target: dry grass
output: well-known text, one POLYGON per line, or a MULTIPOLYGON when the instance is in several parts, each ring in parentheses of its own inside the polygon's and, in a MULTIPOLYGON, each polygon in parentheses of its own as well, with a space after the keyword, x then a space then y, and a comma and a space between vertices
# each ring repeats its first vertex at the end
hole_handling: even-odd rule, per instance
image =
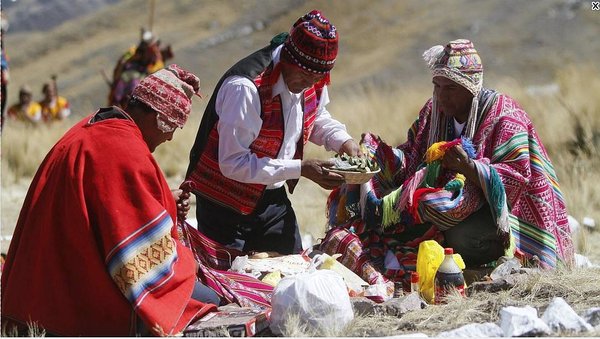
MULTIPOLYGON (((592 96, 600 85, 599 78, 581 82, 581 77, 590 72, 589 68, 570 68, 556 75, 562 90, 550 97, 531 96, 527 90, 509 79, 503 81, 498 87, 512 93, 530 113, 538 131, 542 137, 554 162, 570 212, 579 220, 586 215, 599 221, 600 188, 592 184, 600 180, 600 157, 598 141, 593 138, 600 132, 600 105, 592 96), (583 132, 577 130, 576 120, 579 119, 583 132), (581 93, 593 89, 586 95, 581 93)), ((385 317, 357 317, 350 326, 338 333, 332 330, 310 328, 292 316, 285 336, 292 337, 321 336, 342 336, 353 337, 394 335, 419 332, 434 335, 469 323, 497 322, 500 309, 505 306, 519 306, 530 305, 537 308, 540 315, 553 297, 562 296, 579 314, 588 308, 600 305, 600 271, 596 269, 559 270, 552 272, 534 274, 524 283, 511 290, 497 293, 479 293, 465 299, 456 298, 447 305, 434 305, 420 311, 408 313, 403 318, 385 317)), ((392 144, 403 142, 409 124, 429 94, 429 89, 411 89, 399 88, 395 90, 379 91, 374 87, 363 86, 344 97, 333 98, 331 109, 334 115, 341 116, 352 134, 357 136, 364 131, 373 131, 392 144)), ((67 128, 67 123, 37 129, 20 125, 6 129, 2 145, 2 235, 11 231, 24 196, 24 189, 44 155, 67 128)), ((306 180, 301 180, 295 194, 291 196, 303 232, 310 233, 316 238, 322 237, 325 230, 325 204, 328 192, 306 180)), ((187 164, 188 151, 193 143, 200 114, 196 114, 187 127, 178 132, 174 140, 160 147, 155 155, 173 187, 181 183, 187 164)), ((593 232, 582 228, 574 237, 577 244, 577 252, 586 255, 595 263, 600 263, 600 250, 594 244, 600 241, 600 232, 593 232)), ((323 150, 312 145, 307 150, 307 156, 320 158, 332 156, 323 150)), ((204 102, 197 102, 196 111, 203 108, 204 102)), ((2 242, 4 250, 7 243, 2 242)))
POLYGON ((6 188, 24 178, 32 178, 43 159, 53 145, 64 133, 71 125, 72 121, 66 121, 49 125, 34 126, 15 121, 8 121, 2 137, 2 186, 6 188))
POLYGON ((514 306, 521 307, 529 305, 537 309, 539 317, 554 297, 562 297, 579 314, 591 307, 597 307, 600 303, 600 296, 597 291, 600 284, 599 269, 578 269, 574 270, 558 269, 556 271, 531 274, 526 281, 509 290, 496 293, 478 293, 466 298, 455 298, 445 305, 437 305, 431 306, 421 311, 409 313, 399 320, 399 328, 412 327, 418 331, 431 334, 456 328, 469 323, 498 322, 500 309, 507 306, 514 306))
MULTIPOLYGON (((600 189, 591 183, 600 182, 600 104, 593 94, 600 91, 600 79, 585 77, 596 70, 591 65, 578 68, 568 67, 556 74, 556 82, 561 90, 549 95, 530 95, 527 89, 514 80, 507 78, 490 85, 515 97, 529 113, 554 163, 567 204, 569 213, 580 221, 585 215, 600 221, 600 189)), ((391 144, 399 144, 406 139, 406 132, 422 105, 429 96, 431 89, 427 87, 417 88, 401 86, 382 90, 370 82, 347 91, 332 93, 331 113, 345 123, 350 133, 359 139, 361 133, 368 131, 376 133, 391 144)), ((24 195, 22 191, 51 147, 75 120, 37 128, 9 122, 2 138, 2 235, 11 234, 24 195)), ((194 114, 185 128, 177 131, 174 140, 158 148, 155 155, 171 185, 180 185, 188 163, 189 150, 192 146, 206 100, 195 100, 194 114)), ((322 237, 326 229, 325 206, 328 192, 307 180, 301 180, 295 193, 290 197, 297 212, 302 231, 316 238, 322 237)), ((594 253, 595 248, 580 240, 578 251, 596 262, 600 262, 600 253, 594 253)), ((325 158, 332 156, 323 149, 311 144, 306 149, 306 157, 325 158)), ((7 243, 2 242, 2 248, 6 249, 7 243)), ((191 218, 195 214, 192 207, 191 218)))
MULTIPOLYGON (((570 214, 579 219, 588 216, 600 222, 600 169, 600 80, 597 67, 580 63, 579 55, 588 55, 597 32, 597 17, 590 12, 558 25, 545 15, 561 5, 561 1, 521 2, 516 12, 512 2, 476 2, 460 0, 453 7, 432 5, 430 1, 388 1, 302 2, 271 0, 258 6, 251 1, 206 1, 200 9, 197 1, 157 2, 157 31, 165 42, 173 43, 177 63, 201 75, 204 91, 207 96, 223 71, 239 57, 261 45, 275 33, 286 30, 299 14, 313 8, 321 8, 341 31, 340 54, 332 79, 330 112, 346 124, 353 137, 368 131, 378 134, 391 145, 405 141, 407 130, 422 105, 431 94, 430 79, 420 60, 420 53, 429 46, 459 37, 473 37, 486 63, 486 86, 500 90, 516 98, 529 113, 555 166, 570 214), (255 19, 268 23, 264 30, 205 49, 199 47, 206 38, 226 31, 240 22, 251 24, 255 19), (558 91, 534 92, 526 85, 538 81, 557 86, 558 91), (464 22, 463 5, 468 3, 477 20, 464 22), (497 24, 499 13, 509 10, 511 25, 497 24), (574 31, 583 43, 576 49, 577 40, 567 34, 574 31), (573 60, 578 66, 569 66, 565 60, 573 60), (438 17, 444 17, 445 25, 439 25, 438 17), (238 13, 252 13, 247 18, 238 13)), ((59 88, 74 104, 75 117, 62 124, 33 128, 8 122, 2 136, 1 151, 1 236, 11 235, 28 185, 44 156, 72 123, 105 102, 106 88, 97 71, 111 69, 117 56, 137 39, 138 30, 145 19, 135 20, 134 12, 146 4, 143 0, 127 1, 49 32, 9 36, 5 39, 12 62, 9 102, 14 102, 19 85, 27 83, 35 87, 54 73, 59 73, 59 88)), ((379 336, 421 332, 432 335, 471 322, 498 321, 498 310, 504 306, 533 305, 541 313, 552 297, 561 296, 579 313, 588 307, 600 305, 600 271, 591 269, 571 271, 560 269, 555 272, 532 275, 528 281, 511 290, 494 294, 482 293, 444 305, 406 314, 403 318, 379 317, 359 317, 342 333, 316 332, 297 323, 286 335, 295 337, 319 335, 360 336, 379 336)), ((173 141, 158 148, 155 155, 173 188, 181 183, 188 163, 188 157, 206 100, 194 102, 194 114, 186 128, 177 132, 173 141)), ((302 231, 319 239, 325 232, 325 204, 328 192, 307 180, 301 180, 291 199, 296 211, 302 231)), ((596 264, 600 263, 600 232, 583 230, 575 236, 578 251, 596 264)), ((310 144, 306 150, 306 157, 326 158, 332 155, 310 144)), ((1 240, 0 249, 6 252, 9 242, 1 240)))
MULTIPOLYGON (((536 308, 540 317, 551 300, 556 297, 561 297, 579 314, 590 308, 600 306, 600 295, 597 290, 600 285, 600 269, 578 269, 574 270, 558 269, 553 272, 543 272, 531 274, 526 281, 516 285, 513 289, 496 293, 477 293, 465 298, 458 296, 450 296, 448 304, 440 305, 431 305, 422 310, 409 312, 400 318, 388 316, 361 316, 354 319, 348 327, 338 332, 334 332, 323 329, 308 328, 297 319, 291 316, 285 336, 294 337, 327 336, 360 337, 389 336, 416 333, 424 333, 431 336, 472 323, 483 323, 488 322, 499 323, 500 310, 504 307, 511 306, 522 307, 528 305, 536 308)), ((583 335, 596 336, 600 334, 600 329, 594 332, 576 334, 583 335)), ((572 335, 571 333, 559 333, 564 336, 572 335)))
MULTIPOLYGON (((539 272, 530 274, 527 279, 512 289, 495 293, 479 292, 465 298, 458 296, 450 296, 446 305, 430 305, 424 309, 407 313, 401 318, 389 316, 358 316, 345 328, 337 331, 331 327, 317 328, 309 326, 293 313, 287 319, 283 336, 288 337, 377 337, 419 333, 424 333, 431 336, 472 323, 480 323, 491 322, 499 324, 499 316, 501 308, 509 306, 522 307, 529 305, 536 308, 540 317, 554 297, 561 297, 573 308, 576 313, 581 314, 588 309, 600 305, 600 296, 598 292, 600 284, 600 269, 572 269, 560 268, 551 272, 539 272)), ((30 328, 29 336, 34 337, 45 336, 44 331, 33 324, 30 328)), ((592 332, 576 334, 577 336, 600 336, 600 328, 592 332)), ((2 336, 15 336, 14 330, 2 329, 2 336)), ((571 336, 575 334, 566 332, 557 334, 561 336, 571 336)))
POLYGON ((38 323, 30 322, 28 324, 28 331, 26 335, 19 333, 15 327, 11 327, 3 326, 0 333, 2 337, 16 337, 20 336, 35 337, 46 337, 46 331, 37 324, 38 323))

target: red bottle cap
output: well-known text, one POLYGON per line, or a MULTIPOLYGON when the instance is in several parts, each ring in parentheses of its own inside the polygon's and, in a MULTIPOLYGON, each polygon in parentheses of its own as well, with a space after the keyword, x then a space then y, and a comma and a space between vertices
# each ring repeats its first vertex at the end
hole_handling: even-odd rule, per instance
POLYGON ((445 255, 452 254, 453 254, 453 248, 444 248, 444 253, 445 255))
POLYGON ((412 272, 411 275, 411 283, 418 283, 419 281, 419 274, 416 272, 412 272))

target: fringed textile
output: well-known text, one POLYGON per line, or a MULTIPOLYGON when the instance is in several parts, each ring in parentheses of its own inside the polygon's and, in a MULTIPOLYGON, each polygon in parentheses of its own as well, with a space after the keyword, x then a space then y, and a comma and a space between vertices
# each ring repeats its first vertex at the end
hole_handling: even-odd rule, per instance
POLYGON ((182 241, 187 247, 191 248, 199 268, 198 275, 198 280, 213 289, 221 298, 229 303, 235 303, 242 307, 249 307, 265 309, 270 307, 273 287, 253 277, 243 274, 227 271, 231 266, 232 261, 238 256, 246 254, 240 251, 228 248, 209 238, 204 235, 184 221, 178 222, 178 228, 182 235, 182 241))
POLYGON ((573 262, 573 248, 564 201, 553 167, 526 113, 512 98, 484 88, 477 98, 477 116, 473 126, 472 148, 461 139, 461 145, 475 164, 482 189, 458 175, 441 169, 434 190, 418 195, 421 202, 415 203, 415 194, 427 176, 427 164, 424 160, 427 149, 436 142, 454 140, 446 119, 435 114, 435 103, 430 99, 423 107, 418 118, 409 129, 407 141, 396 148, 388 146, 377 136, 370 134, 364 136, 362 142, 383 170, 369 182, 362 185, 344 185, 332 192, 328 200, 328 221, 332 228, 321 246, 330 254, 342 253, 341 261, 367 280, 373 269, 379 269, 387 278, 400 279, 394 274, 387 274, 382 265, 385 254, 388 250, 393 252, 404 269, 410 266, 409 253, 416 253, 420 241, 434 239, 443 242, 442 230, 452 227, 476 211, 487 201, 498 225, 498 230, 507 247, 514 239, 514 252, 526 260, 538 257, 542 267, 553 268, 559 260, 569 264, 573 262), (351 228, 357 232, 353 238, 355 250, 347 254, 338 237, 332 235, 351 228), (414 215, 407 212, 414 206, 414 215), (426 229, 425 225, 434 225, 426 229))
POLYGON ((217 308, 213 305, 202 303, 191 298, 196 278, 196 265, 191 251, 180 243, 174 222, 177 216, 177 208, 168 184, 136 125, 118 108, 107 108, 83 119, 68 131, 49 152, 33 180, 16 227, 2 275, 2 315, 20 323, 35 322, 50 333, 62 336, 93 336, 100 337, 136 335, 142 322, 155 335, 177 335, 192 321, 217 308))

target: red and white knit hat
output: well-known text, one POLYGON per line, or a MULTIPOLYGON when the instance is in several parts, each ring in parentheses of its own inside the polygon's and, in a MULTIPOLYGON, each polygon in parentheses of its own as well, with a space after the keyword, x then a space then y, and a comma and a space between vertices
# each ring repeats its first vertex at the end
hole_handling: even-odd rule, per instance
POLYGON ((194 94, 200 95, 200 81, 197 76, 173 64, 150 75, 145 78, 137 85, 133 91, 132 96, 158 112, 164 120, 180 128, 184 126, 191 111, 191 99, 194 94))
POLYGON ((290 32, 289 36, 284 43, 284 51, 290 59, 300 67, 309 71, 316 73, 329 73, 333 67, 337 56, 338 48, 338 36, 336 28, 319 10, 313 10, 297 20, 290 32))

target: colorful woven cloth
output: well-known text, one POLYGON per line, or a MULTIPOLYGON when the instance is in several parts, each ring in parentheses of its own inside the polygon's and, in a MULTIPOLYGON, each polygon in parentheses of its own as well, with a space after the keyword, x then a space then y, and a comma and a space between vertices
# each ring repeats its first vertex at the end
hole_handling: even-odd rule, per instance
POLYGON ((313 10, 297 20, 290 31, 289 37, 285 41, 283 50, 285 57, 289 57, 295 64, 304 69, 316 73, 329 73, 334 66, 338 50, 338 33, 335 26, 318 10, 313 10))
POLYGON ((186 246, 191 248, 199 268, 198 275, 200 281, 211 288, 224 300, 229 303, 235 303, 243 307, 248 307, 264 309, 270 308, 273 290, 272 286, 248 275, 227 271, 231 266, 232 261, 238 256, 246 254, 236 250, 228 248, 210 239, 191 226, 186 222, 179 222, 178 227, 181 234, 181 238, 186 246))
MULTIPOLYGON (((462 192, 465 182, 465 176, 456 172, 452 178, 442 186, 437 186, 441 170, 441 164, 445 151, 460 144, 472 160, 475 154, 470 140, 463 137, 450 141, 441 141, 430 146, 425 154, 425 166, 408 182, 403 186, 400 199, 396 205, 385 204, 384 208, 391 208, 397 211, 407 210, 414 223, 422 223, 426 221, 426 213, 433 219, 437 218, 436 223, 441 230, 450 228, 460 221, 453 218, 440 218, 444 213, 455 208, 462 198, 462 192), (437 213, 430 213, 432 209, 437 213)), ((397 222, 398 220, 387 218, 382 226, 390 226, 390 222, 397 222)), ((503 223, 506 235, 508 233, 507 218, 503 223)), ((504 200, 493 205, 500 205, 499 209, 503 208, 504 200)), ((390 215, 394 211, 384 212, 390 215)))
POLYGON ((192 252, 180 243, 175 225, 177 210, 172 194, 138 127, 120 110, 103 109, 98 114, 110 113, 124 117, 95 121, 95 116, 87 116, 65 134, 50 151, 33 179, 16 226, 2 275, 2 318, 22 324, 33 322, 50 333, 62 336, 129 336, 138 334, 136 327, 143 323, 156 335, 174 335, 181 332, 190 322, 217 308, 213 305, 204 304, 191 298, 195 282, 196 266, 192 252))
MULTIPOLYGON (((443 230, 452 227, 476 211, 487 202, 490 206, 502 235, 510 228, 517 254, 526 259, 538 256, 542 267, 553 268, 559 260, 569 264, 573 261, 573 249, 564 201, 551 163, 525 111, 512 98, 484 88, 480 95, 480 117, 473 142, 474 148, 473 156, 482 190, 467 180, 461 188, 451 181, 458 179, 456 174, 437 167, 439 174, 427 177, 433 166, 425 161, 428 148, 432 102, 428 101, 409 130, 407 141, 396 148, 390 147, 373 134, 366 134, 361 142, 383 170, 364 185, 345 185, 333 191, 328 200, 328 218, 331 229, 321 246, 328 254, 342 253, 341 261, 368 281, 373 267, 391 279, 409 278, 407 272, 414 268, 417 249, 420 242, 431 239, 443 243, 443 230), (384 272, 383 259, 387 251, 393 251, 402 269, 393 272, 384 272), (336 234, 343 230, 355 234, 354 240, 342 242, 336 234), (436 184, 422 185, 434 178, 436 184)), ((453 141, 452 125, 446 125, 443 140, 453 141)))

